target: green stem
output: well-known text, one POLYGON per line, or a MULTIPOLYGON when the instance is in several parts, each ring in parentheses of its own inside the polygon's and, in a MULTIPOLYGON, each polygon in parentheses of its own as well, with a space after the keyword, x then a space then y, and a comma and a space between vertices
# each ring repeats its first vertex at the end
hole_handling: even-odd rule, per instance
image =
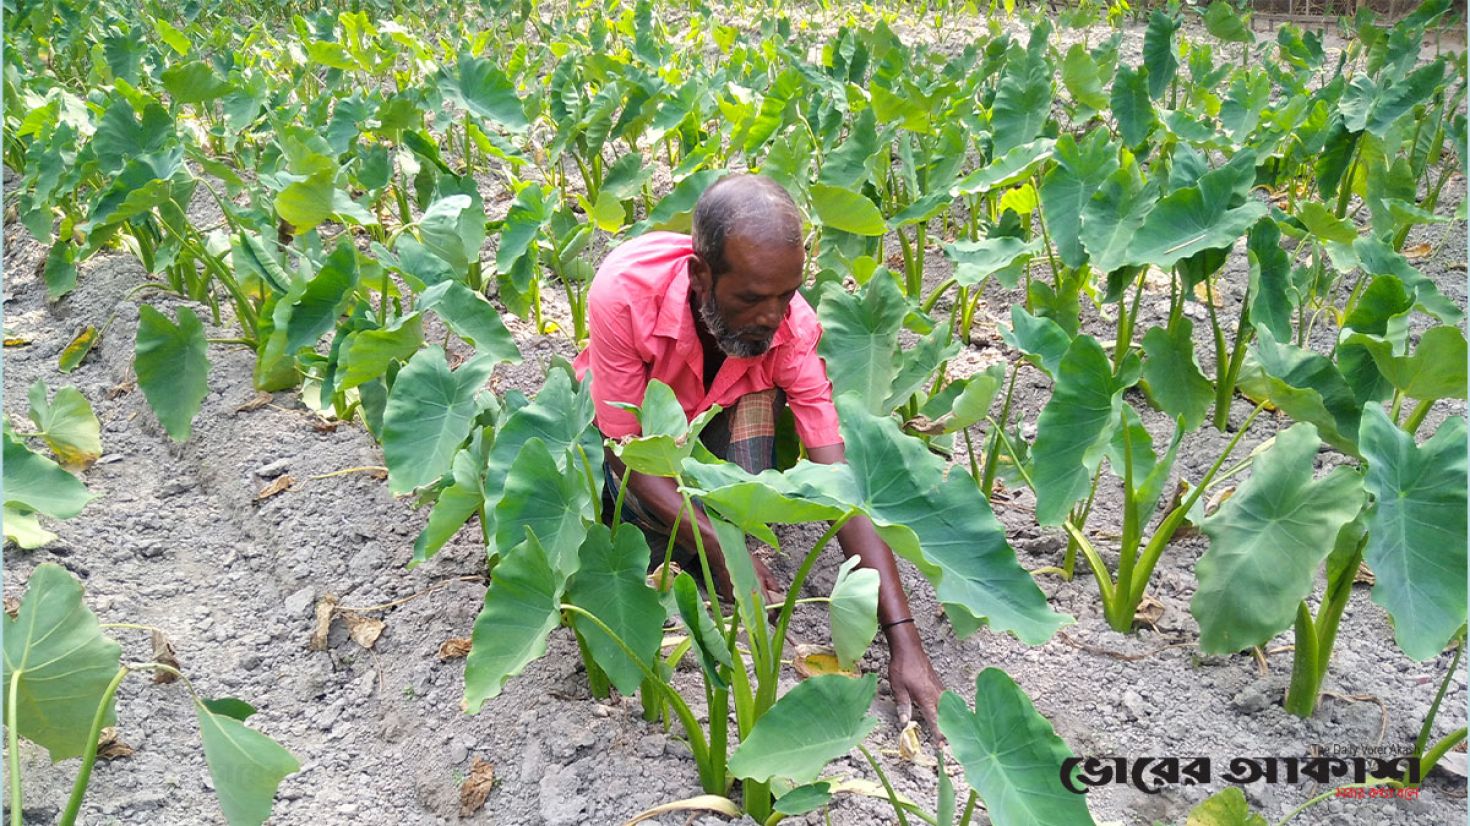
MULTIPOLYGON (((108 711, 119 686, 131 669, 123 665, 107 686, 94 716, 82 757, 82 763, 66 808, 59 821, 60 826, 73 826, 81 807, 95 762, 98 744, 108 711)), ((18 824, 21 810, 19 792, 19 775, 17 771, 13 777, 12 822, 18 824)), ((12 679, 10 701, 14 704, 16 693, 16 681, 12 679)), ((11 705, 11 734, 14 735, 15 708, 11 705)), ((19 676, 21 672, 17 671, 14 675, 19 676)), ((11 747, 14 754, 14 742, 11 747)))
POLYGON ((1446 752, 1453 748, 1467 737, 1467 728, 1462 726, 1439 741, 1425 753, 1421 761, 1421 778, 1425 775, 1436 765, 1446 752))
POLYGON ((1422 424, 1433 404, 1433 399, 1422 399, 1416 404, 1403 424, 1402 429, 1411 435, 1414 435, 1422 424))
POLYGON ((899 801, 897 793, 886 774, 870 751, 864 745, 858 745, 859 749, 877 775, 894 810, 899 826, 911 826, 899 801))
POLYGON ((1190 510, 1209 486, 1211 481, 1264 408, 1264 403, 1255 408, 1243 423, 1224 451, 1215 461, 1191 492, 1188 498, 1168 514, 1145 547, 1129 587, 1128 598, 1131 608, 1135 611, 1143 596, 1144 588, 1165 548, 1190 510))
POLYGON ((1113 352, 1113 371, 1117 372, 1123 359, 1132 346, 1132 338, 1141 299, 1143 293, 1142 276, 1135 286, 1135 290, 1131 308, 1124 308, 1120 301, 1120 317, 1113 352))
POLYGON ((19 684, 23 671, 18 668, 12 672, 7 700, 7 741, 9 754, 11 794, 10 798, 11 826, 23 826, 23 813, 21 771, 21 762, 19 753, 17 728, 19 684))
MULTIPOLYGON (((799 592, 822 549, 853 516, 857 515, 857 511, 849 511, 835 521, 807 554, 793 579, 778 618, 776 632, 772 638, 770 661, 778 664, 783 653, 788 625, 793 614, 799 592)), ((757 707, 763 710, 773 705, 778 687, 774 678, 758 687, 757 707)))
POLYGON ((1422 757, 1431 732, 1433 723, 1442 700, 1445 695, 1458 666, 1465 646, 1465 636, 1461 634, 1458 641, 1452 661, 1432 703, 1427 716, 1416 739, 1413 754, 1422 757))

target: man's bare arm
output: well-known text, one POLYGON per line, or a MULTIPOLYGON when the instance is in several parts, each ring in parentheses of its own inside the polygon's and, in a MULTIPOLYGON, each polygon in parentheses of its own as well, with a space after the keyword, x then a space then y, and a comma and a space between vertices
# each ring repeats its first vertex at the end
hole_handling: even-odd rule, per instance
MULTIPOLYGON (((876 571, 880 578, 878 608, 877 612, 880 625, 886 625, 885 634, 890 650, 890 679, 902 722, 907 723, 913 703, 917 704, 931 731, 937 734, 937 701, 944 688, 933 669, 915 624, 897 566, 891 550, 879 537, 870 519, 861 515, 851 518, 838 532, 837 537, 845 557, 859 556, 862 566, 876 571)), ((807 449, 808 457, 816 464, 835 464, 845 462, 845 449, 842 444, 807 449)))

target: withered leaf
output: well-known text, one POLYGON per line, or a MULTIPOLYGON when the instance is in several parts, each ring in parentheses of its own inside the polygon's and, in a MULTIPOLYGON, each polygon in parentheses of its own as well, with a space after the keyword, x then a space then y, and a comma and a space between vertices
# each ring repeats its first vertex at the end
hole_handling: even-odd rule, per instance
POLYGON ((263 500, 289 490, 295 480, 288 474, 283 474, 273 480, 262 488, 257 495, 257 500, 263 500))
POLYGON ((1161 602, 1145 592, 1134 615, 1134 623, 1155 626, 1167 609, 1161 602))
POLYGON ((1411 261, 1428 257, 1432 250, 1432 246, 1428 243, 1421 242, 1403 247, 1402 254, 1411 261))
POLYGON ((674 581, 681 572, 681 568, 677 562, 671 560, 667 566, 667 571, 662 563, 647 577, 647 585, 658 591, 661 580, 664 586, 662 591, 666 592, 672 588, 674 581))
POLYGON ((918 415, 906 421, 903 426, 906 431, 917 434, 935 436, 944 434, 949 416, 944 416, 932 420, 922 415, 918 415))
POLYGON ((798 644, 793 659, 793 666, 798 675, 803 679, 821 675, 840 674, 855 676, 855 672, 843 670, 833 650, 826 646, 798 644))
POLYGON ((923 754, 919 734, 919 725, 916 721, 911 720, 900 733, 898 739, 898 750, 901 757, 910 762, 918 762, 918 758, 923 754))
POLYGON ((466 818, 472 816, 482 808, 494 784, 494 776, 492 764, 476 755, 468 775, 460 787, 460 818, 466 818))
MULTIPOLYGON (((180 666, 175 649, 165 635, 155 629, 151 635, 153 650, 153 661, 178 670, 180 666)), ((158 668, 154 670, 153 682, 161 685, 177 681, 177 674, 166 669, 158 668)))
POLYGON ((318 602, 315 609, 315 626, 309 641, 309 649, 315 651, 326 651, 328 638, 338 602, 334 595, 326 594, 318 602))
POLYGON ((96 755, 97 759, 114 760, 130 757, 134 752, 133 748, 121 740, 116 727, 104 727, 100 733, 96 755))
POLYGON ((368 617, 349 611, 343 611, 342 617, 347 627, 349 636, 362 647, 371 649, 385 628, 385 624, 382 620, 368 617))
POLYGON ((3 603, 5 613, 13 619, 17 618, 21 603, 20 599, 15 597, 5 597, 3 603))
POLYGON ((259 392, 251 399, 235 408, 235 413, 250 412, 265 407, 273 401, 273 394, 265 392, 259 392))
POLYGON ((31 339, 20 336, 12 335, 6 335, 3 342, 5 348, 16 347, 22 347, 27 346, 32 343, 31 339))
POLYGON ((1364 584, 1372 586, 1376 583, 1376 576, 1368 566, 1364 563, 1360 562, 1359 568, 1356 572, 1353 580, 1355 584, 1364 584))
POLYGON ((445 660, 463 658, 467 656, 471 647, 471 639, 467 637, 451 638, 443 642, 438 649, 437 655, 440 660, 445 660))
POLYGON ((1233 484, 1223 488, 1218 492, 1212 495, 1207 502, 1205 508, 1206 515, 1213 514, 1217 509, 1234 495, 1236 488, 1233 484))

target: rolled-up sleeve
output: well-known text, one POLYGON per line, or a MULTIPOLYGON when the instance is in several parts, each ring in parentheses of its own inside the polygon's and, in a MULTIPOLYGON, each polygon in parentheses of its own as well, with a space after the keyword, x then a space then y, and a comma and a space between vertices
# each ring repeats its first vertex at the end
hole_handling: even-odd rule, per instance
POLYGON ((832 398, 832 387, 823 361, 816 351, 817 337, 804 342, 794 342, 776 365, 775 384, 785 391, 787 403, 794 415, 798 435, 807 449, 842 443, 838 418, 832 398))
POLYGON ((610 402, 641 403, 648 384, 648 366, 637 353, 632 321, 632 307, 610 295, 589 296, 588 306, 589 340, 587 350, 588 364, 593 380, 591 394, 595 404, 596 425, 605 437, 614 438, 640 434, 641 428, 633 412, 614 406, 610 402))

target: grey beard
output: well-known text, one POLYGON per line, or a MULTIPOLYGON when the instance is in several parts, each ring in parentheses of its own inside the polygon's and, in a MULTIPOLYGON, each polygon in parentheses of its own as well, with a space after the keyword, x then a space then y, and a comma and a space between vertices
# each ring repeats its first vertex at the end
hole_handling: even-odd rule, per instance
POLYGON ((700 304, 699 311, 701 319, 723 353, 728 357, 743 358, 750 358, 762 355, 770 348, 773 335, 760 340, 741 337, 759 331, 759 327, 745 327, 732 331, 725 323, 712 289, 700 304))

